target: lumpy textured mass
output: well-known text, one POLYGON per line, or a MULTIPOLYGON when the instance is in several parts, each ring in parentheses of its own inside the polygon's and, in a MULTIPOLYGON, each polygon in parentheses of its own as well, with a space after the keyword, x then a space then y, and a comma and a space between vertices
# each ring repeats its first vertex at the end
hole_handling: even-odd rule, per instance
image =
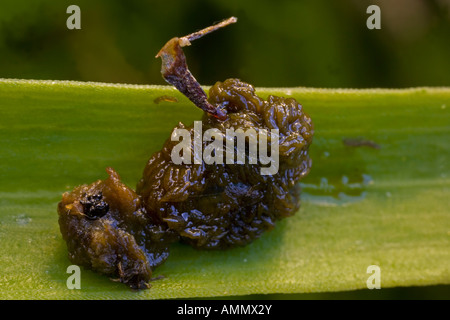
POLYGON ((107 275, 136 289, 147 288, 152 275, 152 270, 166 260, 169 254, 169 244, 179 238, 173 231, 167 230, 166 225, 155 223, 152 217, 141 204, 141 199, 136 193, 121 182, 118 174, 112 169, 108 167, 107 171, 109 175, 107 179, 97 181, 89 185, 78 186, 72 192, 63 194, 62 200, 58 205, 60 230, 67 244, 70 262, 107 275))
MULTIPOLYGON (((203 133, 209 129, 214 128, 219 130, 225 142, 227 129, 246 131, 253 128, 257 134, 264 129, 268 134, 268 143, 271 138, 270 133, 273 128, 279 131, 279 168, 275 175, 261 175, 261 163, 251 164, 247 153, 244 163, 227 164, 225 160, 220 164, 206 164, 204 160, 199 164, 175 164, 172 160, 172 150, 179 142, 169 138, 165 143, 162 150, 153 155, 147 164, 142 178, 137 187, 137 193, 141 195, 146 209, 157 214, 159 218, 180 235, 182 240, 197 248, 213 249, 217 248, 222 249, 245 245, 257 238, 265 231, 273 228, 277 220, 292 215, 298 210, 300 202, 300 193, 298 181, 309 172, 311 165, 308 150, 312 140, 313 130, 311 119, 295 99, 270 96, 265 101, 256 95, 254 87, 236 79, 229 79, 222 83, 218 82, 209 91, 209 102, 227 112, 227 120, 221 121, 205 112, 202 121, 203 133)), ((194 125, 187 127, 180 123, 176 129, 186 129, 194 137, 194 125)), ((203 139, 203 151, 210 142, 203 139)), ((194 154, 194 138, 190 148, 194 154)), ((234 146, 237 155, 237 142, 234 146)))
MULTIPOLYGON (((310 118, 295 99, 272 96, 262 99, 256 95, 254 87, 237 79, 230 79, 215 84, 209 91, 209 102, 227 115, 225 120, 220 120, 205 112, 202 119, 202 133, 213 128, 226 139, 227 129, 247 131, 252 128, 257 134, 266 132, 268 145, 273 138, 279 141, 277 173, 262 175, 261 168, 267 165, 259 160, 252 164, 247 153, 243 163, 207 163, 203 160, 198 164, 176 164, 172 159, 172 151, 179 142, 168 138, 162 148, 150 158, 135 191, 124 185, 115 171, 108 167, 109 178, 77 187, 71 192, 65 193, 58 207, 60 229, 68 248, 70 260, 74 263, 115 278, 133 288, 146 288, 151 278, 153 269, 168 259, 170 244, 180 239, 198 249, 226 249, 247 244, 259 237, 262 233, 273 228, 278 220, 293 215, 300 207, 300 192, 299 181, 309 172, 311 165, 308 151, 313 135, 313 126, 310 118), (272 135, 273 129, 279 130, 277 135, 272 135)), ((186 129, 192 138, 190 148, 194 154, 195 125, 186 126, 181 123, 174 129, 186 129)), ((204 150, 210 142, 206 139, 201 142, 204 150)), ((237 142, 230 152, 237 155, 237 142)))

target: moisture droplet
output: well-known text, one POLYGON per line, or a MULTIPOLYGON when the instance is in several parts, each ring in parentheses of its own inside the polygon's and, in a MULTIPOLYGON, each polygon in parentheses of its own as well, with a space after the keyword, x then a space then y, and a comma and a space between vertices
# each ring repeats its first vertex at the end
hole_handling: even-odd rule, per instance
POLYGON ((25 214, 20 214, 15 217, 15 221, 20 225, 25 225, 31 222, 32 220, 33 219, 29 217, 25 214))
POLYGON ((373 180, 371 176, 367 174, 362 174, 363 182, 362 182, 364 186, 372 185, 373 184, 373 180))
POLYGON ((303 190, 302 197, 303 200, 320 205, 327 206, 345 205, 356 202, 361 201, 366 197, 367 193, 366 189, 369 185, 373 184, 373 180, 371 176, 366 174, 362 174, 351 177, 344 175, 339 179, 334 179, 331 182, 325 177, 320 178, 318 184, 311 183, 307 184, 303 183, 300 184, 303 190))
POLYGON ((349 178, 348 177, 344 175, 343 177, 342 175, 342 183, 343 185, 347 185, 349 180, 349 178))
POLYGON ((324 191, 325 192, 331 192, 334 188, 334 186, 333 186, 328 183, 328 179, 324 177, 322 177, 320 181, 319 189, 324 191))

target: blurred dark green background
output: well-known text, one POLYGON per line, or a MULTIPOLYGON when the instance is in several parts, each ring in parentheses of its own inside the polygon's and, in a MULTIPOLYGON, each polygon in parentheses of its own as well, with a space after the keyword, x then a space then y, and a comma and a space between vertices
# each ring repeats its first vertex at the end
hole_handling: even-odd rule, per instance
MULTIPOLYGON (((167 40, 175 36, 182 36, 233 15, 239 18, 238 23, 194 42, 192 46, 185 49, 190 69, 201 84, 210 85, 230 77, 237 77, 256 86, 273 87, 305 86, 320 87, 351 87, 355 88, 378 87, 450 86, 450 0, 324 0, 290 1, 246 0, 190 1, 170 0, 0 0, 0 78, 74 80, 140 84, 165 84, 160 74, 160 60, 153 58, 167 40), (367 8, 371 3, 381 7, 381 30, 369 30, 366 26, 367 8), (81 8, 81 30, 67 30, 67 6, 75 4, 81 8)), ((450 286, 435 287, 397 288, 372 291, 367 290, 339 293, 255 296, 249 298, 328 299, 366 298, 371 299, 450 299, 450 286)))
POLYGON ((191 1, 171 0, 0 0, 0 77, 13 78, 96 81, 144 84, 165 84, 160 75, 160 60, 153 58, 165 42, 173 36, 182 36, 233 15, 239 18, 238 23, 199 40, 185 50, 191 71, 202 84, 208 85, 230 77, 238 77, 257 86, 274 86, 353 87, 357 88, 370 87, 450 86, 450 0, 341 0, 337 1, 323 0, 290 1, 246 0, 191 1), (370 30, 366 27, 367 7, 376 3, 381 9, 381 30, 370 30), (81 8, 81 30, 67 30, 67 6, 75 4, 81 8))

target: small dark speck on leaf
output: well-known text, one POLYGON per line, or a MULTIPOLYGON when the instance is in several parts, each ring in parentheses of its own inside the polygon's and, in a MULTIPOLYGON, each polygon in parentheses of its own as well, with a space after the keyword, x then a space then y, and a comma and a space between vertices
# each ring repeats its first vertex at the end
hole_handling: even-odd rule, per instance
POLYGON ((365 146, 376 149, 380 149, 382 147, 381 146, 373 141, 364 139, 365 138, 343 138, 342 143, 343 141, 344 145, 354 147, 358 147, 365 146))
POLYGON ((149 280, 151 281, 155 281, 165 279, 165 276, 164 275, 161 275, 154 277, 149 280))
POLYGON ((158 97, 154 99, 154 103, 157 104, 159 104, 161 102, 174 102, 174 103, 178 102, 178 99, 175 97, 164 95, 159 97, 158 97))

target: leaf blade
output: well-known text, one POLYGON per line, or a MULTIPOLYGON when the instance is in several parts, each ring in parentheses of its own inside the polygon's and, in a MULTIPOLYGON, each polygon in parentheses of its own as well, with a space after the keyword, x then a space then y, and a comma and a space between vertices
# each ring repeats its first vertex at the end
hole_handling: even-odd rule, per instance
POLYGON ((76 299, 107 298, 119 299, 203 297, 268 293, 292 293, 351 290, 366 287, 367 266, 378 263, 382 271, 382 287, 442 284, 450 283, 448 264, 450 179, 448 134, 450 130, 450 88, 420 88, 401 90, 342 90, 295 88, 261 88, 256 91, 263 97, 271 94, 295 97, 302 104, 315 123, 316 133, 311 151, 314 165, 310 175, 304 180, 303 206, 296 215, 278 223, 277 227, 247 247, 220 252, 200 252, 180 244, 175 245, 167 262, 155 271, 155 275, 164 274, 167 278, 152 283, 153 289, 136 293, 93 272, 82 271, 82 290, 68 290, 65 283, 68 275, 64 272, 69 264, 57 224, 56 204, 63 192, 79 184, 92 182, 105 176, 104 167, 113 166, 129 186, 134 187, 150 154, 158 150, 178 120, 188 124, 201 116, 201 112, 172 88, 161 86, 140 86, 50 81, 0 80, 0 100, 2 116, 0 122, 2 182, 0 186, 0 239, 3 249, 0 261, 0 298, 76 299), (347 137, 368 139, 380 143, 381 149, 345 146, 341 140, 347 137), (176 97, 178 103, 152 101, 163 95, 176 97))

